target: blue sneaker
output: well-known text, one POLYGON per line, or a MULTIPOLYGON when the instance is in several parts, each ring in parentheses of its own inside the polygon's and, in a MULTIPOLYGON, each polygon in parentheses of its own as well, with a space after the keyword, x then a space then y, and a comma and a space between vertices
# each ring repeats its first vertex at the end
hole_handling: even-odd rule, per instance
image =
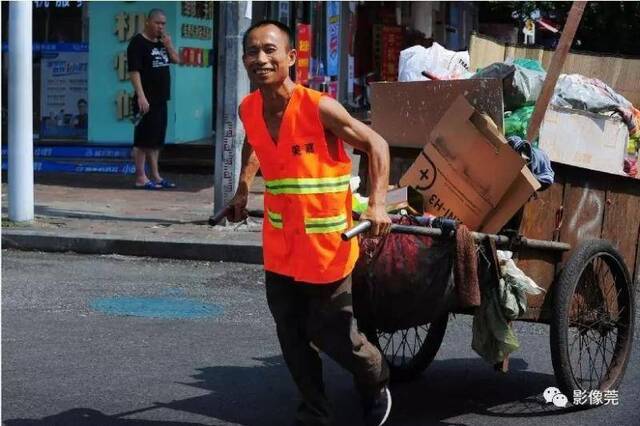
POLYGON ((364 421, 366 426, 381 426, 387 421, 391 410, 392 400, 390 391, 388 387, 384 386, 374 398, 366 403, 365 402, 364 421))

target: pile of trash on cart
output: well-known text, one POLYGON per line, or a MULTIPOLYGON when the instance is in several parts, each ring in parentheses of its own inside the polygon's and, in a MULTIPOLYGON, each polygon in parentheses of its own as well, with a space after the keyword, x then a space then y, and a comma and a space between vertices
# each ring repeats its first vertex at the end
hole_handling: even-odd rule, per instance
MULTIPOLYGON (((463 310, 474 314, 472 347, 486 360, 496 364, 518 348, 518 341, 509 322, 523 316, 527 309, 527 296, 545 291, 520 270, 512 253, 475 244, 470 234, 474 231, 490 234, 518 232, 517 215, 532 196, 554 184, 552 161, 619 175, 637 176, 636 162, 640 145, 640 111, 602 81, 577 74, 563 74, 559 78, 537 140, 526 141, 527 128, 547 74, 539 63, 529 59, 517 59, 493 64, 473 73, 468 70, 469 56, 467 52, 452 52, 435 43, 431 48, 416 46, 403 51, 400 58, 399 81, 373 83, 371 89, 371 126, 391 145, 393 157, 391 179, 394 186, 387 199, 388 210, 398 214, 393 221, 407 225, 444 226, 452 238, 394 234, 381 238, 360 238, 361 255, 354 273, 354 297, 358 319, 378 330, 392 332, 431 322, 447 312, 463 310), (497 264, 498 273, 493 275, 488 272, 493 261, 497 264)), ((357 181, 353 186, 355 211, 362 212, 367 207, 366 198, 359 194, 357 181)))
MULTIPOLYGON (((550 107, 546 114, 537 144, 548 152, 552 160, 614 174, 623 174, 640 178, 636 166, 640 144, 640 110, 600 79, 578 74, 561 74, 556 84, 550 107)), ((414 46, 401 52, 398 81, 413 81, 492 78, 502 81, 505 114, 504 133, 507 138, 514 136, 524 139, 534 107, 546 77, 546 72, 539 62, 531 59, 517 58, 495 63, 473 72, 467 68, 470 61, 468 52, 452 52, 436 43, 431 47, 414 46)))

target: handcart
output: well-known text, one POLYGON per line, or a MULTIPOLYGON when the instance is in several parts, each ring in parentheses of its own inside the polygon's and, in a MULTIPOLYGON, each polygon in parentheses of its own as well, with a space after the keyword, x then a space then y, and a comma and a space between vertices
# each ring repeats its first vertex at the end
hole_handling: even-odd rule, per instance
MULTIPOLYGON (((517 320, 550 324, 550 345, 553 367, 558 386, 565 395, 573 395, 574 390, 588 391, 617 389, 624 375, 632 347, 635 303, 633 281, 623 256, 609 241, 599 238, 586 238, 573 245, 557 241, 563 218, 549 214, 551 207, 562 213, 562 196, 558 205, 553 205, 549 198, 554 196, 551 190, 541 204, 540 199, 528 204, 521 215, 520 229, 529 229, 539 234, 544 224, 530 222, 539 219, 536 215, 547 214, 556 230, 549 230, 556 240, 529 239, 516 232, 504 235, 472 234, 476 241, 492 241, 498 248, 504 247, 520 256, 519 266, 529 275, 533 275, 538 285, 546 290, 545 294, 529 298, 528 302, 531 309, 526 316, 517 320), (541 263, 551 267, 552 273, 542 272, 541 263), (538 212, 542 205, 547 213, 538 212)), ((359 324, 372 342, 378 346, 388 362, 393 380, 407 380, 417 377, 434 359, 442 342, 450 313, 473 314, 469 311, 454 311, 445 312, 428 324, 417 324, 413 327, 393 331, 373 329, 367 324, 359 324)), ((452 238, 448 233, 436 228, 393 224, 391 232, 430 236, 435 239, 452 238)), ((367 229, 370 224, 365 221, 344 233, 342 238, 351 238, 367 229)), ((560 179, 557 185, 562 187, 572 179, 560 179)), ((500 368, 506 371, 508 363, 504 363, 500 368)))

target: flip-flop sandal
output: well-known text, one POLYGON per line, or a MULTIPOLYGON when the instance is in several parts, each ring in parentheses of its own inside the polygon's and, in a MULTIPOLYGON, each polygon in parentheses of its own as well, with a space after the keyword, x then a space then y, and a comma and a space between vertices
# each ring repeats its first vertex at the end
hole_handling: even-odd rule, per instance
POLYGON ((161 186, 163 188, 175 188, 176 186, 176 184, 172 182, 165 179, 160 180, 162 181, 156 182, 156 184, 161 186))
POLYGON ((158 190, 163 188, 163 187, 151 181, 147 181, 145 184, 141 185, 136 184, 134 185, 134 189, 145 190, 158 190))

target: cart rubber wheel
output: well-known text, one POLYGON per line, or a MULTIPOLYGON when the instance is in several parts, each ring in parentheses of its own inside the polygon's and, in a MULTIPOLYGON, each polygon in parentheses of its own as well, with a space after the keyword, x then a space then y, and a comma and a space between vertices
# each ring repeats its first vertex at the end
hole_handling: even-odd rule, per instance
POLYGON ((631 352, 634 328, 634 289, 625 263, 621 255, 607 240, 589 240, 578 246, 563 269, 554 287, 550 334, 550 347, 554 372, 559 387, 571 402, 575 391, 610 390, 617 391, 623 377, 631 352))
POLYGON ((435 357, 441 345, 446 331, 448 320, 448 312, 441 317, 427 325, 423 325, 390 333, 378 331, 372 332, 366 332, 367 337, 371 343, 377 346, 385 357, 389 367, 391 380, 395 382, 408 381, 418 377, 431 363, 435 357))

